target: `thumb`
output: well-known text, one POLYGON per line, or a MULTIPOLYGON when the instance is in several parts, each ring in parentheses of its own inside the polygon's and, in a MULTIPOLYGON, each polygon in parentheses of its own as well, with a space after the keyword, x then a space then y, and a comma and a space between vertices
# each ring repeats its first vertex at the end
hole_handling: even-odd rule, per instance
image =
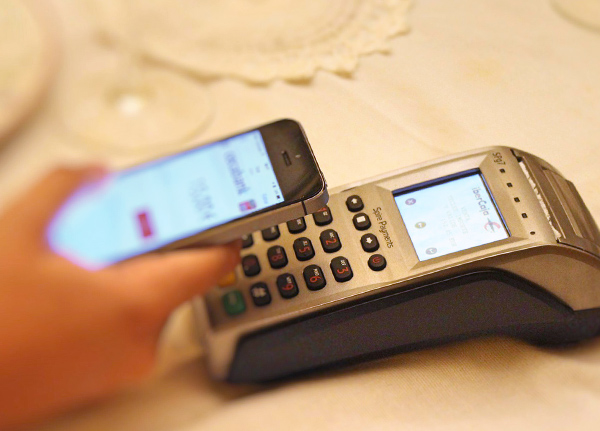
POLYGON ((165 317, 174 309, 181 304, 197 295, 204 293, 210 288, 216 285, 222 277, 233 270, 240 260, 240 241, 226 245, 216 246, 194 249, 181 250, 143 256, 117 265, 108 269, 110 271, 118 271, 118 276, 131 282, 122 284, 125 289, 134 289, 138 291, 136 296, 149 301, 153 306, 158 307, 159 315, 165 317))
POLYGON ((60 168, 53 171, 35 185, 12 205, 7 212, 8 217, 18 222, 21 232, 34 235, 38 239, 44 237, 46 228, 52 217, 69 196, 85 181, 99 180, 106 172, 100 167, 92 166, 83 168, 60 168))

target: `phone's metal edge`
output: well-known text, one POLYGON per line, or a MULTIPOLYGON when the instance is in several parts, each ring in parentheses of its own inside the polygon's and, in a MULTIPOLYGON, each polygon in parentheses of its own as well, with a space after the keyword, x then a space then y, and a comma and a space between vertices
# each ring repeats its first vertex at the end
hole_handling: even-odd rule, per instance
POLYGON ((319 194, 307 200, 293 204, 240 220, 230 222, 226 224, 212 228, 198 234, 175 242, 155 250, 155 252, 159 252, 227 243, 238 239, 244 235, 254 232, 298 218, 312 213, 325 206, 329 198, 327 190, 324 187, 319 194))
POLYGON ((314 152, 304 128, 298 121, 287 118, 278 121, 286 120, 295 122, 299 128, 305 141, 309 144, 308 148, 319 174, 321 180, 322 188, 318 194, 302 202, 304 209, 305 215, 311 214, 317 211, 327 204, 329 197, 326 180, 314 152))

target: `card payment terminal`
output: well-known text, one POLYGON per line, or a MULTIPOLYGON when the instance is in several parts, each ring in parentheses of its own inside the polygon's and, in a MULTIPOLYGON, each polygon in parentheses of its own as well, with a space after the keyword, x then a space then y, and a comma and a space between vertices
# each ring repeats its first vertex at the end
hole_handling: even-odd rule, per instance
POLYGON ((314 214, 245 237, 241 263, 229 285, 217 287, 193 303, 202 332, 210 371, 215 378, 236 382, 256 382, 273 380, 315 368, 482 335, 499 334, 517 337, 535 343, 563 343, 595 336, 600 332, 600 231, 574 186, 549 164, 531 154, 505 147, 492 147, 451 156, 331 190, 329 205, 314 214))

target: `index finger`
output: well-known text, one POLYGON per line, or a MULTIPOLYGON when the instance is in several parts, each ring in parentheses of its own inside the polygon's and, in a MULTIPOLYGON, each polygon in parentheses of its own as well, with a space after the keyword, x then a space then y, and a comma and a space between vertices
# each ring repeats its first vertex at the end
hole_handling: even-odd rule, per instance
POLYGON ((240 260, 240 249, 241 245, 239 241, 231 244, 167 252, 142 256, 107 269, 117 274, 125 289, 134 289, 131 293, 137 296, 141 302, 149 302, 159 311, 158 315, 165 318, 179 305, 195 296, 206 292, 210 287, 215 286, 222 277, 233 270, 240 260))

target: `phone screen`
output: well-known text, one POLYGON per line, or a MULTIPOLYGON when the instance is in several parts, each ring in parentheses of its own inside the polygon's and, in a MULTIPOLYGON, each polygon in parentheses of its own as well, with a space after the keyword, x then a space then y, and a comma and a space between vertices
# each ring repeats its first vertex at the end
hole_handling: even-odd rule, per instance
POLYGON ((260 131, 255 130, 182 153, 112 174, 100 183, 83 187, 74 194, 59 211, 50 225, 48 232, 49 244, 54 251, 87 268, 97 269, 130 257, 153 250, 170 243, 280 203, 284 199, 260 131))

